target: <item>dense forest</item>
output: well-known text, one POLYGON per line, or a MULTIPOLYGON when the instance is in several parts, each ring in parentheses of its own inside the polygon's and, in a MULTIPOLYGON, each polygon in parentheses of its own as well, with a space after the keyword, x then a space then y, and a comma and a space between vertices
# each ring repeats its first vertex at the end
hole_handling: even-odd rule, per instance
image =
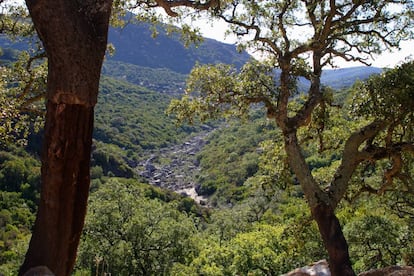
MULTIPOLYGON (((226 114, 225 118, 207 118, 202 123, 196 120, 178 124, 179 116, 174 110, 174 104, 184 95, 191 68, 195 65, 225 63, 240 68, 250 59, 246 53, 239 54, 235 47, 209 40, 199 48, 185 50, 178 38, 162 34, 153 40, 147 25, 141 26, 129 25, 122 31, 111 29, 112 42, 116 49, 115 55, 108 57, 103 66, 95 115, 91 171, 91 185, 87 215, 73 275, 280 275, 294 269, 328 257, 296 176, 289 168, 282 147, 283 135, 275 123, 266 117, 264 104, 258 103, 242 114, 226 114), (162 172, 168 175, 168 179, 176 184, 168 186, 160 182, 162 172), (178 163, 177 158, 186 159, 186 164, 178 163), (138 37, 145 43, 137 47, 138 37), (133 60, 147 62, 140 65, 133 60)), ((414 205, 412 193, 413 155, 403 155, 406 177, 394 188, 380 194, 373 192, 383 184, 382 174, 389 164, 364 163, 352 177, 350 188, 336 211, 349 247, 352 264, 356 272, 393 265, 414 265, 414 205)), ((39 114, 25 113, 23 117, 16 117, 9 127, 18 126, 18 120, 27 120, 19 132, 8 131, 5 124, 0 129, 0 134, 9 139, 0 139, 0 275, 16 275, 26 252, 36 214, 41 186, 41 150, 43 131, 39 124, 39 114)), ((398 69, 358 67, 324 71, 322 81, 333 109, 320 110, 329 120, 312 122, 300 134, 306 160, 314 176, 322 186, 328 183, 327 177, 338 167, 342 148, 336 143, 358 126, 351 118, 362 84, 376 81, 386 72, 399 74, 398 69), (324 123, 324 142, 329 150, 321 150, 320 124, 324 123)), ((27 45, 11 41, 5 35, 2 40, 2 68, 19 71, 27 45)), ((309 82, 298 78, 296 85, 298 89, 293 105, 304 103, 309 82)), ((407 87, 413 83, 414 65, 409 62, 407 66, 407 87)), ((13 89, 2 79, 2 88, 13 89)), ((273 77, 277 78, 281 72, 273 71, 273 77)))

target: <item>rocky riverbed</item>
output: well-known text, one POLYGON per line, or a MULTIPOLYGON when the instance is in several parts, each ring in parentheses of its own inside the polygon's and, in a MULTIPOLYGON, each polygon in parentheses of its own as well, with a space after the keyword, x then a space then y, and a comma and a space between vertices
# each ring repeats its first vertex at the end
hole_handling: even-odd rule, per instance
POLYGON ((140 175, 146 179, 150 184, 170 190, 185 195, 189 196, 199 203, 207 205, 208 199, 197 194, 197 187, 196 178, 200 170, 198 161, 196 155, 204 146, 206 144, 208 135, 214 130, 207 126, 204 131, 196 135, 181 143, 161 149, 156 152, 152 152, 147 159, 138 164, 137 170, 140 175))

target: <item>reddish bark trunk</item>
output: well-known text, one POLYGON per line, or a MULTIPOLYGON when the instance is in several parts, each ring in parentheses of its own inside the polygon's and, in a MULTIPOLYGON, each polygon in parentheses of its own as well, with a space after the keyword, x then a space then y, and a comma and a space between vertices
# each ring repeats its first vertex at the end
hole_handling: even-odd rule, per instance
POLYGON ((89 172, 93 125, 93 110, 97 99, 101 67, 106 47, 110 13, 112 0, 75 1, 58 0, 26 1, 36 29, 45 47, 49 64, 47 94, 47 109, 42 160, 42 178, 41 199, 32 236, 26 258, 19 272, 21 276, 32 267, 46 266, 57 276, 70 275, 75 262, 77 249, 85 218, 90 179, 89 172))
POLYGON ((332 207, 327 205, 319 204, 311 210, 314 218, 318 225, 320 233, 329 257, 329 265, 332 276, 355 276, 350 260, 347 243, 343 234, 339 221, 336 216, 332 207))
POLYGON ((21 273, 37 265, 45 265, 56 275, 70 275, 75 261, 78 243, 83 227, 89 188, 89 176, 90 156, 93 120, 93 107, 84 107, 80 105, 58 104, 49 102, 47 106, 48 110, 45 131, 45 147, 42 168, 42 194, 32 239, 25 261, 21 269, 21 273))

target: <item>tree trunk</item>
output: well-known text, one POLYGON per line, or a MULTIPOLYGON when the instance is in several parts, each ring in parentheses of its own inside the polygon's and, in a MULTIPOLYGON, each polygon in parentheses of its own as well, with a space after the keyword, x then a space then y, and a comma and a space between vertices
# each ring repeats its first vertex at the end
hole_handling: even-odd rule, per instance
POLYGON ((108 27, 112 0, 80 1, 53 0, 26 0, 35 27, 45 47, 49 64, 48 75, 45 132, 43 148, 41 177, 42 183, 40 203, 32 236, 27 254, 19 273, 22 275, 31 268, 39 266, 46 266, 57 276, 70 275, 75 262, 77 249, 85 218, 90 179, 90 159, 92 139, 94 106, 97 100, 100 72, 106 48, 108 27))
POLYGON ((342 231, 339 221, 336 216, 332 207, 328 205, 320 204, 311 209, 314 218, 318 225, 319 231, 320 233, 329 257, 329 265, 332 276, 354 276, 355 274, 352 268, 348 251, 348 246, 342 231))
POLYGON ((75 261, 78 243, 83 227, 89 188, 89 171, 93 116, 93 107, 86 107, 79 105, 47 103, 47 116, 45 130, 45 146, 43 154, 42 173, 42 194, 33 234, 24 264, 21 269, 22 273, 33 266, 45 265, 56 275, 70 275, 75 261))
POLYGON ((342 231, 339 221, 334 212, 334 208, 331 203, 332 202, 328 194, 322 190, 313 177, 303 155, 297 139, 296 130, 293 126, 291 129, 286 128, 284 131, 285 148, 288 156, 290 166, 298 179, 306 198, 308 204, 311 210, 313 217, 317 223, 325 248, 328 252, 330 269, 333 276, 346 276, 355 275, 350 260, 347 243, 342 231))

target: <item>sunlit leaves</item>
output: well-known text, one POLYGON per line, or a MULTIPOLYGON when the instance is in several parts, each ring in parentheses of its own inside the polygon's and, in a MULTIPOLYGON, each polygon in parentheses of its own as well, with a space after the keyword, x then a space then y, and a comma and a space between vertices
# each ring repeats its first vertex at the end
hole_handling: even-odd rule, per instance
POLYGON ((24 144, 29 133, 38 130, 42 123, 44 106, 43 101, 45 90, 47 74, 47 64, 29 56, 28 52, 22 52, 18 60, 10 67, 1 67, 0 86, 0 106, 1 110, 0 117, 0 144, 6 144, 14 140, 20 144, 24 144))
POLYGON ((169 113, 174 113, 179 121, 183 121, 187 120, 191 122, 197 117, 201 120, 205 120, 222 116, 242 116, 247 114, 250 106, 255 103, 264 103, 270 106, 276 105, 278 93, 274 79, 274 74, 272 68, 266 64, 252 61, 243 66, 239 73, 232 66, 223 64, 213 65, 198 65, 192 71, 187 82, 187 94, 180 100, 176 100, 172 101, 168 110, 169 113))
POLYGON ((394 69, 386 71, 381 75, 372 76, 366 83, 359 82, 354 88, 354 95, 352 105, 352 115, 368 118, 374 118, 390 120, 406 120, 404 124, 412 124, 414 105, 414 62, 412 61, 403 64, 394 69))
POLYGON ((286 267, 285 269, 287 258, 286 253, 287 249, 282 236, 284 230, 282 226, 259 225, 252 231, 237 235, 232 241, 230 245, 234 252, 234 258, 231 266, 234 274, 240 274, 269 275, 267 274, 277 275, 287 271, 286 267))
POLYGON ((0 31, 2 34, 6 34, 15 39, 21 39, 21 37, 25 37, 30 36, 34 34, 34 29, 32 25, 28 19, 28 12, 26 8, 15 4, 7 3, 12 1, 4 1, 5 3, 0 2, 0 3, 1 14, 0 19, 0 31))
POLYGON ((26 141, 25 139, 30 132, 38 130, 41 123, 41 119, 43 107, 43 102, 39 100, 43 97, 45 90, 47 71, 47 66, 41 58, 41 47, 38 40, 35 35, 35 31, 29 19, 27 10, 23 7, 9 3, 2 3, 0 7, 2 10, 2 14, 0 18, 0 33, 14 40, 24 40, 29 43, 34 49, 20 52, 18 59, 14 62, 10 61, 2 66, 0 72, 0 147, 13 141, 23 145, 26 141))
POLYGON ((101 258, 101 264, 107 264, 106 272, 121 275, 160 275, 167 274, 175 262, 183 263, 191 256, 193 248, 191 237, 194 233, 195 229, 193 221, 184 214, 179 212, 174 204, 169 204, 146 198, 143 193, 143 189, 134 181, 119 181, 115 179, 110 179, 99 189, 90 196, 89 213, 86 219, 85 234, 81 247, 79 266, 86 268, 93 266, 97 257, 101 258))
POLYGON ((192 71, 188 80, 187 87, 188 95, 184 97, 182 102, 177 101, 173 101, 169 109, 169 112, 179 110, 178 118, 189 118, 188 115, 191 117, 195 115, 200 117, 201 120, 205 120, 208 118, 216 118, 222 115, 221 113, 227 113, 233 107, 231 104, 233 100, 233 97, 237 95, 236 87, 237 85, 235 77, 236 73, 235 69, 228 65, 220 64, 215 66, 213 65, 196 66, 192 71), (190 95, 196 95, 193 97, 190 95))
POLYGON ((360 83, 355 86, 353 100, 351 106, 351 114, 354 119, 360 119, 382 122, 383 130, 366 144, 366 148, 377 153, 376 160, 383 159, 387 162, 383 163, 384 177, 383 184, 377 192, 382 193, 388 189, 392 189, 391 184, 404 183, 405 190, 411 189, 409 183, 413 181, 412 172, 406 165, 412 164, 411 160, 414 151, 413 146, 414 120, 414 62, 410 61, 380 75, 372 77, 365 83, 360 83))
POLYGON ((261 185, 270 186, 275 186, 275 185, 279 188, 285 189, 294 182, 292 174, 288 164, 286 153, 283 147, 282 141, 277 141, 267 140, 269 141, 264 141, 261 145, 263 152, 260 158, 260 166, 261 170, 264 175, 261 185))
POLYGON ((273 136, 274 128, 274 124, 270 121, 263 119, 263 113, 257 110, 250 113, 248 117, 252 120, 248 123, 244 120, 227 121, 224 126, 214 131, 209 137, 209 142, 197 155, 200 165, 201 170, 196 180, 200 185, 198 192, 207 195, 214 194, 210 199, 213 204, 227 204, 231 202, 237 201, 247 196, 249 189, 244 181, 256 174, 258 167, 258 158, 260 155, 260 142, 273 136))

